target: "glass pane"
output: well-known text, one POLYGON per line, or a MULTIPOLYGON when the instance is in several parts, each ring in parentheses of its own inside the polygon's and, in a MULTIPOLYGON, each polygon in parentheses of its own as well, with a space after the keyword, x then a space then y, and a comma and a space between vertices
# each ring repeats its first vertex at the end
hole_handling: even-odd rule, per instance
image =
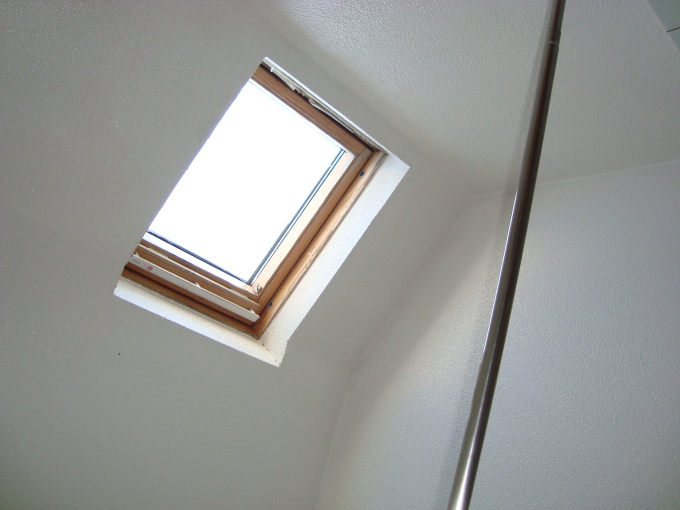
POLYGON ((258 85, 249 81, 228 110, 179 182, 150 226, 149 231, 225 270, 243 281, 249 281, 293 219, 342 151, 341 147, 313 125, 258 85))

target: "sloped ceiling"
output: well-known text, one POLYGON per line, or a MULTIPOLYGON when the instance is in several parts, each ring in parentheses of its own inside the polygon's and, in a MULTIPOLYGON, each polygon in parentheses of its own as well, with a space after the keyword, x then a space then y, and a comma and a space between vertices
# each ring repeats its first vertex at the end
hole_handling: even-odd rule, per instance
MULTIPOLYGON (((267 0, 255 3, 262 14, 269 19, 290 39, 328 63, 328 70, 351 89, 358 90, 438 165, 454 173, 478 195, 503 189, 519 160, 532 95, 531 91, 548 2, 410 1, 359 1, 267 0)), ((568 0, 540 179, 545 180, 563 179, 677 159, 680 155, 680 103, 677 98, 680 54, 648 3, 642 0, 610 1, 568 0)))
MULTIPOLYGON (((545 6, 536 2, 277 1, 245 2, 2 2, 0 10, 0 504, 4 508, 312 508, 352 371, 473 195, 502 190, 519 162, 545 6), (271 57, 400 156, 412 168, 289 343, 282 368, 275 369, 118 300, 112 294, 117 276, 144 229, 245 79, 265 55, 271 57)), ((569 1, 541 178, 551 180, 680 159, 679 54, 646 2, 569 1)))

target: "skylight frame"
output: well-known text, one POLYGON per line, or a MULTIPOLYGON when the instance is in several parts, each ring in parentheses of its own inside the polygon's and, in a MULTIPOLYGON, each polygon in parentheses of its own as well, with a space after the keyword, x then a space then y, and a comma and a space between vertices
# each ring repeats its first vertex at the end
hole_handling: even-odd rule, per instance
POLYGON ((193 260, 175 248, 147 233, 137 247, 132 259, 126 266, 123 276, 245 333, 259 338, 357 197, 382 159, 383 153, 371 147, 325 113, 321 111, 301 93, 280 79, 262 64, 250 78, 320 129, 342 147, 345 152, 338 163, 340 172, 333 171, 323 185, 324 191, 314 196, 306 209, 304 221, 294 224, 290 234, 285 237, 250 285, 212 267, 200 260, 193 260), (192 292, 193 287, 201 291, 192 292))

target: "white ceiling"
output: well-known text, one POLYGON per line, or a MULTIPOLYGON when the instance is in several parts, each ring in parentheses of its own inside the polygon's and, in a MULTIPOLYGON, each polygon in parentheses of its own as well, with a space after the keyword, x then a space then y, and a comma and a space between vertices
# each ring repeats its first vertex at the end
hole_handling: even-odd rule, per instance
MULTIPOLYGON (((313 0, 264 0, 253 4, 289 38, 327 64, 327 70, 349 88, 358 92, 436 164, 454 173, 477 194, 500 190, 519 161, 532 93, 532 72, 537 62, 548 1, 378 1, 370 0, 318 2, 313 0)), ((540 179, 557 180, 680 158, 680 102, 678 98, 680 54, 647 2, 639 0, 615 1, 568 0, 540 179)))
MULTIPOLYGON (((353 372, 366 349, 395 310, 473 195, 504 189, 520 158, 545 5, 534 2, 322 2, 235 2, 0 2, 0 400, 0 505, 4 508, 90 508, 104 505, 110 508, 225 508, 310 508, 314 501, 336 423, 353 372), (412 168, 293 337, 281 368, 277 370, 114 298, 112 291, 122 266, 166 196, 242 84, 265 55, 272 58, 410 164, 412 168), (282 35, 276 35, 262 18, 270 21, 282 35)), ((568 2, 542 175, 551 180, 680 159, 680 55, 646 2, 568 2)))

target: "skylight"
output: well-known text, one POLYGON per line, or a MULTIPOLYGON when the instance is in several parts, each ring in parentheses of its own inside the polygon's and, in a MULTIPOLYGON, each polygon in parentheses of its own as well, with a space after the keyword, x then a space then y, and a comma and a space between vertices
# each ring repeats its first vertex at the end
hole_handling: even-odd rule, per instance
POLYGON ((149 228, 150 233, 247 283, 252 280, 344 152, 339 144, 250 79, 232 104, 169 197, 149 228))
POLYGON ((335 120, 315 107, 299 90, 300 85, 287 86, 295 81, 288 77, 283 81, 262 64, 245 85, 182 177, 136 248, 123 272, 124 277, 200 313, 256 338, 260 337, 337 227, 381 160, 382 153, 373 149, 335 120))

